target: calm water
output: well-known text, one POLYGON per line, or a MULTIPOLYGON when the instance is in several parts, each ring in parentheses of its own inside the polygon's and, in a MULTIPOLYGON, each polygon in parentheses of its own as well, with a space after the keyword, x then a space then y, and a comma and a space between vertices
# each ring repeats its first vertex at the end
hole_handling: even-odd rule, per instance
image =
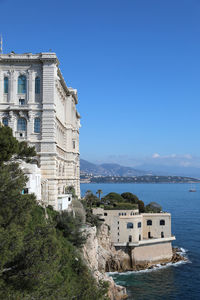
POLYGON ((147 204, 152 201, 158 202, 162 205, 163 211, 169 211, 172 215, 172 232, 176 237, 176 241, 172 242, 174 246, 182 247, 187 250, 187 256, 190 262, 183 264, 179 264, 151 271, 141 272, 136 273, 132 272, 121 274, 116 273, 112 275, 116 283, 127 287, 127 291, 130 299, 147 299, 151 300, 158 299, 200 299, 200 184, 194 185, 197 191, 192 193, 188 190, 192 187, 188 184, 81 184, 82 197, 87 190, 91 190, 94 194, 98 189, 102 189, 104 195, 110 192, 122 193, 127 191, 134 193, 147 204))

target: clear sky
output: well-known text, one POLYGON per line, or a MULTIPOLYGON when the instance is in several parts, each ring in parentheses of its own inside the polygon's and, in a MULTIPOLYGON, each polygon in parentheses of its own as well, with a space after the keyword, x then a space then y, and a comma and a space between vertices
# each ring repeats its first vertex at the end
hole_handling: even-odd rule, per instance
POLYGON ((81 157, 91 161, 105 162, 114 161, 125 164, 136 165, 138 161, 149 158, 156 159, 161 158, 185 157, 189 160, 193 157, 199 157, 200 151, 200 43, 200 0, 194 0, 59 0, 55 1, 49 0, 32 1, 22 0, 0 0, 0 13, 1 17, 0 28, 4 42, 4 54, 13 50, 17 53, 30 52, 34 53, 51 50, 56 52, 60 61, 60 66, 67 85, 78 89, 79 100, 78 109, 82 117, 82 127, 80 131, 80 145, 81 157))

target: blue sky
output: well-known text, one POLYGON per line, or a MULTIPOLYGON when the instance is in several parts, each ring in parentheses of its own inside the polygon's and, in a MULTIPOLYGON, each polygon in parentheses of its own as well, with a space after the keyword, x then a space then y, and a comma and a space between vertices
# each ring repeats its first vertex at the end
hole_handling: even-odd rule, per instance
POLYGON ((0 0, 1 21, 0 30, 3 36, 5 53, 13 50, 17 53, 30 52, 35 53, 52 49, 59 57, 61 70, 68 85, 78 89, 79 101, 78 109, 82 117, 82 127, 80 131, 80 149, 82 158, 95 162, 118 162, 122 164, 137 165, 149 160, 156 160, 188 162, 199 160, 200 146, 200 117, 200 17, 200 0, 104 0, 98 1, 80 0, 66 1, 68 0, 16 1, 0 0))

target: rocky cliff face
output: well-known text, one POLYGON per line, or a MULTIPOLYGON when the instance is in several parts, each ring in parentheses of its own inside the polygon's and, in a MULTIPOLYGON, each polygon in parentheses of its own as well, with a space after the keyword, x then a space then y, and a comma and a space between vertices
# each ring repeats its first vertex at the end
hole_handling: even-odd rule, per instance
POLYGON ((111 277, 107 276, 105 272, 109 271, 115 269, 113 270, 121 271, 130 267, 130 256, 122 251, 116 251, 114 247, 112 247, 109 234, 108 225, 103 224, 98 231, 98 234, 96 227, 87 227, 86 233, 88 237, 83 249, 83 254, 86 261, 93 274, 97 281, 103 280, 109 282, 109 290, 108 295, 111 300, 119 300, 127 298, 126 294, 126 290, 124 287, 116 285, 111 277))

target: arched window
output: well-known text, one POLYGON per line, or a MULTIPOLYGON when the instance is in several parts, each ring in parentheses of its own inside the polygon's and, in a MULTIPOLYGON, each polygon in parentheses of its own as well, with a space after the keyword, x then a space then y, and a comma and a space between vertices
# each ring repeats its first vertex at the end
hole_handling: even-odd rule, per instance
POLYGON ((151 226, 152 224, 152 220, 147 220, 147 226, 151 226))
POLYGON ((4 93, 8 93, 8 77, 4 77, 4 93))
POLYGON ((132 229, 133 227, 133 223, 129 222, 128 224, 127 222, 127 229, 132 229))
POLYGON ((138 228, 141 228, 141 222, 138 222, 138 228))
POLYGON ((35 79, 35 94, 40 94, 40 79, 41 78, 37 77, 35 79))
POLYGON ((18 93, 21 94, 25 94, 26 92, 26 76, 22 75, 18 77, 18 93))
POLYGON ((17 124, 17 130, 20 131, 26 131, 27 129, 27 123, 25 118, 19 118, 17 124))
POLYGON ((40 118, 35 118, 34 121, 34 132, 36 133, 40 133, 41 129, 41 122, 40 118))
POLYGON ((8 118, 4 118, 3 117, 2 122, 4 126, 8 126, 8 118))
POLYGON ((161 232, 161 238, 164 238, 164 232, 161 232))
POLYGON ((163 226, 165 225, 165 220, 160 220, 160 225, 163 226))

